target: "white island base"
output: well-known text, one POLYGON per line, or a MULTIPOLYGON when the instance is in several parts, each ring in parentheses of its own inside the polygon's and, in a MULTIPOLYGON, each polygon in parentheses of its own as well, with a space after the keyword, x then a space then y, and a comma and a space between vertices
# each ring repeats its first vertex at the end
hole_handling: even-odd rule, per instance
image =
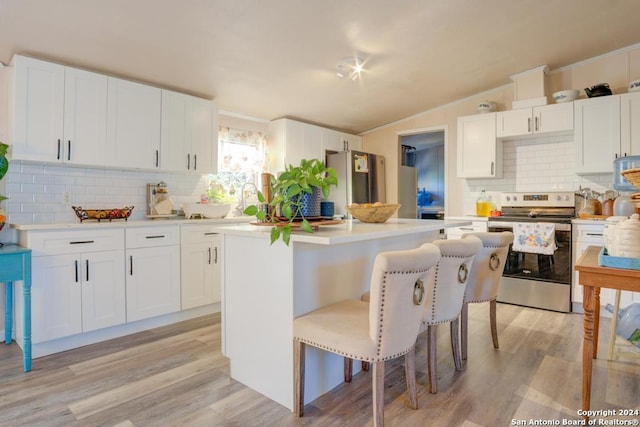
MULTIPOLYGON (((293 233, 288 247, 281 240, 270 246, 269 234, 270 228, 247 225, 221 228, 217 231, 224 234, 224 261, 222 307, 222 352, 230 361, 231 377, 288 408, 293 410, 293 346, 292 323, 295 318, 320 307, 346 299, 358 299, 369 287, 370 276, 374 258, 381 251, 415 248, 438 237, 440 229, 466 224, 431 220, 392 220, 382 224, 364 224, 357 221, 347 221, 341 225, 324 227, 312 234, 300 232, 293 233)), ((305 374, 305 403, 312 401, 344 381, 342 357, 309 346, 306 351, 305 374)), ((360 364, 353 364, 356 371, 360 364)))

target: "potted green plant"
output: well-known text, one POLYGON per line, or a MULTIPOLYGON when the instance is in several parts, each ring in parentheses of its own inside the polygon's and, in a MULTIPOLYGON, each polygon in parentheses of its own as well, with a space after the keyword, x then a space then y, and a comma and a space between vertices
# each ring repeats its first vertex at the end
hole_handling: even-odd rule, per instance
MULTIPOLYGON (((8 170, 9 161, 6 156, 7 150, 9 146, 6 144, 0 141, 0 181, 4 177, 8 170)), ((6 220, 6 213, 4 209, 0 206, 0 231, 3 228, 6 220)), ((0 203, 8 198, 0 194, 0 203)))
POLYGON ((294 221, 299 223, 301 230, 312 233, 313 229, 308 220, 308 212, 305 205, 310 198, 328 198, 331 186, 337 186, 337 175, 334 169, 326 166, 322 161, 315 159, 308 160, 302 159, 299 166, 290 165, 276 178, 272 176, 270 183, 272 198, 268 203, 262 192, 258 192, 258 200, 262 208, 255 205, 248 206, 244 211, 245 215, 255 215, 260 222, 270 222, 275 223, 271 230, 271 245, 280 238, 288 245, 294 221))

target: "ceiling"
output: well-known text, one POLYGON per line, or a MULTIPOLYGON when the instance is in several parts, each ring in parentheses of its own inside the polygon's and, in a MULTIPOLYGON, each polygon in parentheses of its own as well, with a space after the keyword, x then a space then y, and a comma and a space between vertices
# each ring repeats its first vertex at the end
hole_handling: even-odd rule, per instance
POLYGON ((132 79, 217 100, 221 110, 269 120, 289 117, 355 133, 365 131, 510 82, 509 76, 547 63, 552 70, 640 42, 637 14, 637 0, 366 0, 355 1, 279 0, 108 0, 0 0, 0 61, 8 65, 13 54, 19 53, 132 79), (366 60, 365 71, 359 80, 340 79, 335 75, 338 60, 356 54, 366 60))

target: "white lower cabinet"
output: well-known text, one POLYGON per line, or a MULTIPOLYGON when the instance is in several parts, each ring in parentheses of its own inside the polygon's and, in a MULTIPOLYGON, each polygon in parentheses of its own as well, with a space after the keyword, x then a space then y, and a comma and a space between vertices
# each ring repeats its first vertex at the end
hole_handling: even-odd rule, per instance
POLYGON ((181 259, 182 263, 181 284, 181 306, 183 310, 214 303, 221 302, 221 295, 222 235, 211 231, 212 226, 205 225, 201 226, 194 226, 183 226, 181 230, 181 259))
POLYGON ((126 230, 126 301, 127 321, 129 322, 175 312, 180 310, 180 251, 179 226, 160 226, 158 227, 149 227, 131 228, 126 230))
MULTIPOLYGON (((120 324, 125 323, 124 245, 124 230, 101 230, 97 231, 51 231, 22 233, 20 240, 21 245, 32 248, 32 343, 38 343, 120 324)), ((16 318, 20 318, 23 309, 21 298, 16 298, 16 318)), ((16 338, 21 341, 23 334, 21 322, 16 323, 16 338)))

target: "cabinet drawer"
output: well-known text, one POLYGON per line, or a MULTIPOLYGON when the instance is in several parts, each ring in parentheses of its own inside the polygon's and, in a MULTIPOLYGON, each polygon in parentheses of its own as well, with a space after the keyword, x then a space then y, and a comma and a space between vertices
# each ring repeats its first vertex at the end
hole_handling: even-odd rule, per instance
POLYGON ((34 257, 40 256, 68 254, 82 252, 90 252, 122 249, 124 245, 124 229, 112 229, 108 230, 93 230, 89 231, 81 230, 49 231, 31 231, 21 232, 20 241, 22 245, 30 248, 34 257))
POLYGON ((139 248, 160 246, 175 245, 180 243, 180 235, 178 226, 158 226, 156 227, 151 227, 129 228, 126 229, 126 248, 139 248))
POLYGON ((487 222, 478 222, 474 221, 471 225, 462 226, 458 227, 447 228, 445 231, 448 239, 457 239, 461 238, 463 234, 467 233, 482 232, 487 232, 487 222))
POLYGON ((181 229, 181 243, 187 243, 208 242, 214 237, 218 236, 220 233, 213 231, 218 225, 210 224, 208 225, 182 226, 181 229))
POLYGON ((592 225, 580 225, 576 227, 576 242, 583 242, 596 243, 602 246, 603 242, 604 224, 596 224, 592 225))

